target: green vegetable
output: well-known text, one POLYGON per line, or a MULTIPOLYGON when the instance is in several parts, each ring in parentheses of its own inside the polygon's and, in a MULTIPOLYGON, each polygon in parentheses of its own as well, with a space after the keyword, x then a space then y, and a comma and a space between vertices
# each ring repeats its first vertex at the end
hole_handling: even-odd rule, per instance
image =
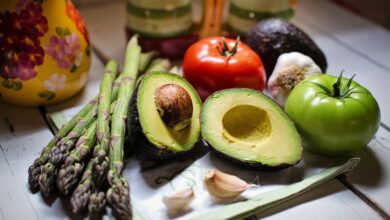
POLYGON ((342 78, 342 73, 338 78, 334 76, 320 74, 310 76, 297 85, 293 90, 287 100, 285 107, 285 111, 295 123, 303 139, 304 147, 309 150, 317 153, 329 156, 342 156, 361 149, 368 143, 375 134, 378 129, 380 121, 380 110, 377 102, 368 90, 356 82, 351 79, 342 78))
POLYGON ((129 186, 127 180, 122 177, 123 161, 123 149, 126 126, 126 120, 129 102, 134 89, 138 71, 139 60, 141 49, 138 45, 137 36, 133 36, 130 40, 126 50, 125 63, 124 70, 122 74, 122 81, 119 90, 118 97, 112 117, 110 143, 110 149, 109 154, 110 164, 108 176, 108 180, 110 187, 107 192, 107 200, 112 209, 114 217, 121 219, 128 219, 132 217, 132 213, 129 192, 129 186))
POLYGON ((80 118, 77 122, 73 129, 64 137, 56 143, 56 146, 52 148, 48 157, 48 161, 40 167, 41 172, 38 178, 39 188, 44 196, 50 196, 54 189, 55 180, 57 175, 58 167, 63 163, 65 158, 69 155, 70 152, 74 147, 78 139, 94 121, 96 118, 96 106, 94 105, 93 109, 86 113, 85 116, 80 118))
POLYGON ((138 70, 141 74, 142 73, 145 71, 152 61, 158 54, 158 52, 156 51, 148 51, 150 52, 141 53, 139 65, 138 70))
POLYGON ((82 108, 72 119, 61 128, 60 128, 58 132, 42 151, 40 155, 29 168, 28 171, 29 175, 28 180, 30 186, 32 190, 36 191, 39 189, 39 185, 38 180, 41 173, 41 166, 45 164, 48 161, 51 150, 55 147, 58 141, 65 136, 72 130, 79 120, 83 117, 89 112, 90 112, 93 107, 96 103, 96 99, 95 99, 89 103, 82 108))
POLYGON ((200 139, 200 129, 199 116, 202 103, 198 95, 192 86, 183 78, 177 75, 166 72, 149 72, 139 82, 130 103, 130 107, 127 125, 129 130, 128 134, 129 142, 136 153, 140 158, 147 160, 164 160, 178 155, 182 153, 190 151, 200 139))
POLYGON ((102 190, 102 185, 106 182, 109 163, 108 157, 110 132, 110 104, 116 100, 118 92, 118 83, 114 84, 114 80, 117 74, 118 63, 112 60, 106 65, 106 69, 100 87, 97 120, 97 145, 94 150, 94 154, 92 160, 93 167, 92 168, 94 189, 90 195, 89 202, 89 209, 91 216, 96 217, 100 214, 105 206, 105 200, 98 200, 95 198, 101 198, 96 196, 101 194, 106 195, 102 190))
POLYGON ((97 138, 97 146, 95 147, 92 162, 93 160, 93 171, 94 183, 99 189, 103 182, 106 178, 108 167, 108 158, 110 129, 110 109, 111 101, 117 98, 112 96, 112 89, 115 78, 117 73, 118 63, 112 60, 106 65, 106 69, 100 87, 97 118, 97 130, 96 134, 97 138))
POLYGON ((72 194, 70 202, 72 207, 72 212, 77 213, 86 208, 90 199, 90 195, 93 188, 92 175, 92 162, 90 161, 87 166, 78 185, 72 194))
POLYGON ((201 125, 202 135, 204 139, 219 155, 228 160, 241 166, 249 167, 259 169, 275 170, 287 167, 298 163, 302 157, 303 150, 301 140, 297 131, 293 123, 283 111, 278 104, 260 92, 251 89, 239 88, 222 90, 214 93, 207 99, 203 105, 201 115, 201 125))
POLYGON ((75 185, 79 182, 79 178, 86 164, 86 157, 90 155, 92 149, 96 141, 96 120, 90 126, 84 134, 77 141, 75 149, 70 152, 69 156, 65 159, 64 163, 61 167, 58 172, 57 179, 57 188, 63 195, 67 195, 71 189, 73 189, 75 185))

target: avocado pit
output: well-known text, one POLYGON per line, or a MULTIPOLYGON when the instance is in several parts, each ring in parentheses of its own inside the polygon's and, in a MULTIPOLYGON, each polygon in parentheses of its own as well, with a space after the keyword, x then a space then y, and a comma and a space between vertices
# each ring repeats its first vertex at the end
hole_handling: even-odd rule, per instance
POLYGON ((223 131, 223 136, 227 139, 232 142, 242 142, 246 143, 250 145, 254 145, 264 139, 271 135, 272 127, 270 120, 266 111, 256 106, 248 105, 238 105, 233 107, 227 111, 224 115, 222 119, 223 131))
POLYGON ((188 92, 182 87, 178 85, 174 84, 166 84, 156 89, 155 96, 155 102, 157 110, 163 122, 169 127, 174 129, 178 131, 183 129, 187 127, 191 122, 191 118, 193 113, 193 109, 192 100, 188 92))

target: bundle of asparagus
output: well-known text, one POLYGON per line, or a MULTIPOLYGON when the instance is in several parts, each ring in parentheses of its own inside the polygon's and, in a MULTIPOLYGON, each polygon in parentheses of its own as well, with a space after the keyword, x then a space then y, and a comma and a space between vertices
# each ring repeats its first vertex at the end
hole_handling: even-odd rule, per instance
POLYGON ((138 73, 153 70, 168 70, 167 60, 157 59, 151 62, 156 54, 153 52, 141 54, 141 50, 136 36, 131 38, 127 46, 123 72, 117 77, 118 64, 115 60, 107 63, 101 84, 99 94, 96 98, 86 105, 67 123, 60 129, 54 137, 42 151, 40 155, 28 169, 29 176, 28 181, 32 190, 36 191, 40 190, 45 197, 52 195, 56 189, 63 195, 71 194, 71 205, 74 213, 88 209, 90 216, 97 217, 101 215, 105 209, 106 201, 111 208, 114 216, 119 219, 132 219, 132 213, 129 192, 129 185, 126 179, 122 177, 123 163, 123 151, 128 104, 133 92, 138 75, 138 73), (151 67, 145 71, 147 66, 151 67))

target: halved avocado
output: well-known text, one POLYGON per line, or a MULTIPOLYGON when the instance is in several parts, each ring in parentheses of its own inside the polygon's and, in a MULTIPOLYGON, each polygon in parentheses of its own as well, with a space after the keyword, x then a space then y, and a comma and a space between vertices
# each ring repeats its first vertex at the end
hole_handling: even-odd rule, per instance
POLYGON ((160 161, 171 158, 178 155, 191 150, 201 139, 200 123, 199 118, 202 103, 194 88, 184 79, 177 75, 165 72, 150 72, 143 77, 137 85, 129 106, 128 121, 128 140, 132 149, 140 159, 160 161))
POLYGON ((202 135, 206 142, 217 152, 224 157, 235 163, 249 167, 263 169, 278 169, 287 167, 298 163, 302 157, 302 145, 300 137, 293 123, 280 107, 268 97, 257 91, 249 89, 239 88, 218 91, 211 95, 204 103, 201 113, 201 125, 202 135))

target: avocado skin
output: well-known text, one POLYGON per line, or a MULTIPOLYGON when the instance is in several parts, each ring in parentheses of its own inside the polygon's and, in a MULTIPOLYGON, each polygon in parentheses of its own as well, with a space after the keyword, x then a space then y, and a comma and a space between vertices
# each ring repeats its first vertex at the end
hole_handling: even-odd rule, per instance
POLYGON ((280 18, 272 18, 261 21, 248 32, 247 43, 261 58, 265 67, 268 78, 272 73, 278 58, 281 54, 291 52, 299 52, 312 58, 317 65, 321 68, 322 72, 326 72, 327 66, 327 61, 325 55, 312 39, 309 36, 296 26, 280 18))
MULTIPOLYGON (((142 79, 137 85, 134 92, 129 104, 129 108, 127 120, 127 137, 129 145, 131 151, 135 153, 137 157, 141 160, 156 161, 162 161, 172 159, 178 156, 181 156, 188 153, 189 154, 193 151, 194 147, 187 151, 181 152, 174 152, 169 150, 165 148, 164 149, 157 147, 148 140, 145 136, 139 120, 139 115, 137 105, 137 101, 138 97, 139 87, 142 81, 142 79)), ((200 139, 194 144, 195 147, 199 143, 200 139)))
POLYGON ((302 157, 295 163, 293 164, 287 164, 287 163, 276 165, 278 166, 271 166, 263 164, 259 162, 258 163, 252 162, 243 161, 232 157, 221 152, 215 149, 206 141, 207 145, 211 148, 213 153, 222 159, 236 165, 241 168, 243 168, 260 171, 275 171, 279 170, 284 169, 297 164, 301 161, 302 157))

